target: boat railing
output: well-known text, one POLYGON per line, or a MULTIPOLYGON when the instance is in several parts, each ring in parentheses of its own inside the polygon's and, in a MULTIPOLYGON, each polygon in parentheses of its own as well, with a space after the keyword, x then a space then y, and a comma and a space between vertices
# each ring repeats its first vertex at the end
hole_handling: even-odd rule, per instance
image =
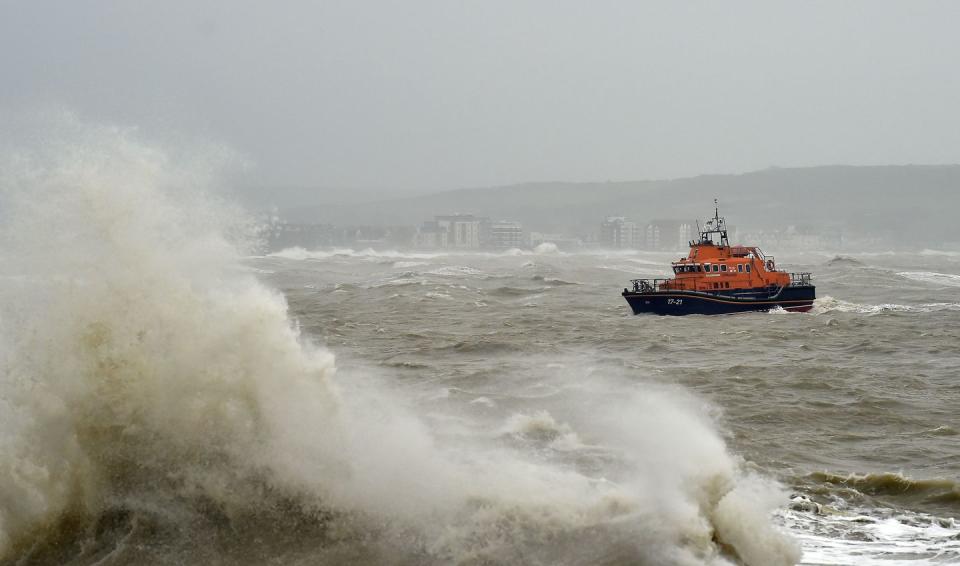
POLYGON ((790 273, 790 282, 788 286, 811 286, 811 278, 812 274, 809 272, 799 272, 797 273, 790 273))
MULTIPOLYGON (((664 283, 675 281, 672 279, 633 279, 631 281, 634 292, 656 292, 660 290, 664 283)), ((812 285, 811 281, 812 273, 808 272, 800 272, 796 273, 789 273, 790 281, 786 286, 790 287, 807 286, 812 285)))
POLYGON ((654 292, 658 291, 663 283, 673 280, 671 279, 635 279, 630 281, 632 282, 634 292, 654 292))

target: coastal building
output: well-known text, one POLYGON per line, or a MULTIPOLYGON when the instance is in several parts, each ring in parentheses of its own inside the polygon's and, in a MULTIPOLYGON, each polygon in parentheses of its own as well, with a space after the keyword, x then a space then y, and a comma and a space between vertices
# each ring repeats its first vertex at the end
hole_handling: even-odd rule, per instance
POLYGON ((618 216, 608 216, 601 224, 599 245, 614 248, 637 248, 640 242, 640 233, 639 228, 635 222, 629 221, 626 217, 618 216))
POLYGON ((645 226, 643 248, 650 250, 674 250, 687 248, 689 244, 696 236, 696 225, 692 220, 660 219, 651 221, 645 226))
POLYGON ((690 242, 694 240, 694 232, 695 230, 694 225, 688 222, 682 222, 678 224, 677 241, 677 248, 682 249, 688 246, 690 242))
POLYGON ((661 248, 660 227, 655 224, 647 224, 645 231, 645 237, 644 248, 651 250, 656 250, 661 248))
POLYGON ((415 246, 425 248, 462 249, 477 249, 481 247, 481 235, 484 224, 488 223, 488 219, 470 214, 436 215, 433 221, 424 222, 418 229, 413 241, 415 246))
POLYGON ((426 248, 430 249, 439 248, 446 248, 448 241, 448 232, 446 228, 441 228, 437 221, 426 221, 417 230, 414 236, 414 246, 420 248, 426 248))
POLYGON ((498 221, 496 222, 490 222, 486 228, 483 240, 485 245, 492 248, 499 249, 521 248, 524 243, 524 235, 522 226, 519 222, 509 221, 498 221))
POLYGON ((447 233, 447 245, 443 247, 462 249, 476 249, 480 247, 480 238, 481 224, 485 219, 480 218, 470 214, 453 214, 455 215, 436 216, 435 220, 438 226, 442 229, 446 229, 447 233))

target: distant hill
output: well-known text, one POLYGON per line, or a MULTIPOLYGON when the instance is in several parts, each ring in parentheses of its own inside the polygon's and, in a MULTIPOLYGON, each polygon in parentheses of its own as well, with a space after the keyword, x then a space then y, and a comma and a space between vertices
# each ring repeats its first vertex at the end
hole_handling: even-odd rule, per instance
POLYGON ((684 179, 619 182, 540 182, 497 187, 454 190, 413 197, 378 200, 370 202, 307 207, 286 211, 284 216, 292 221, 343 224, 372 224, 413 225, 439 214, 459 212, 520 221, 531 230, 572 232, 594 229, 605 215, 621 215, 642 222, 659 218, 702 219, 712 212, 713 198, 719 198, 721 211, 732 225, 755 229, 773 229, 787 226, 836 227, 853 233, 873 235, 880 238, 929 245, 960 240, 953 227, 954 219, 960 215, 960 165, 910 165, 902 166, 829 166, 802 168, 776 168, 736 175, 706 175, 684 179))

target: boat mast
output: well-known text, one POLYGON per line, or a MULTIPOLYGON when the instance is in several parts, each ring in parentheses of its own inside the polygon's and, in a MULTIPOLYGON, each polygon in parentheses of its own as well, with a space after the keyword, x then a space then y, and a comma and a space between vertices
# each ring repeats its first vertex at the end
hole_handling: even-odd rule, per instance
POLYGON ((729 247, 729 243, 727 233, 725 222, 725 219, 719 217, 718 204, 718 199, 716 198, 714 199, 715 205, 715 218, 714 220, 716 229, 719 233, 721 237, 721 245, 729 247))
POLYGON ((707 221, 706 225, 701 229, 697 221, 698 231, 700 234, 700 244, 712 242, 712 239, 709 239, 709 235, 714 233, 719 234, 720 238, 719 246, 729 246, 727 232, 724 218, 719 217, 718 199, 715 198, 715 215, 713 219, 707 221))

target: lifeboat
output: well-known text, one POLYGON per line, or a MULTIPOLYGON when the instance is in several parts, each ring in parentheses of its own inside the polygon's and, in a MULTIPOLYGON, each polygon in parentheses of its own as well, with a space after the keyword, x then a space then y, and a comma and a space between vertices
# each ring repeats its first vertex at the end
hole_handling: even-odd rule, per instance
POLYGON ((715 215, 699 233, 699 239, 690 242, 689 254, 671 264, 676 277, 669 279, 632 279, 632 288, 625 288, 622 294, 635 314, 648 313, 664 315, 711 314, 727 314, 778 309, 794 312, 805 312, 812 308, 815 297, 815 287, 811 282, 811 273, 790 273, 779 269, 774 257, 766 255, 756 246, 731 246, 728 240, 725 219, 719 216, 719 210, 715 207, 715 215))

